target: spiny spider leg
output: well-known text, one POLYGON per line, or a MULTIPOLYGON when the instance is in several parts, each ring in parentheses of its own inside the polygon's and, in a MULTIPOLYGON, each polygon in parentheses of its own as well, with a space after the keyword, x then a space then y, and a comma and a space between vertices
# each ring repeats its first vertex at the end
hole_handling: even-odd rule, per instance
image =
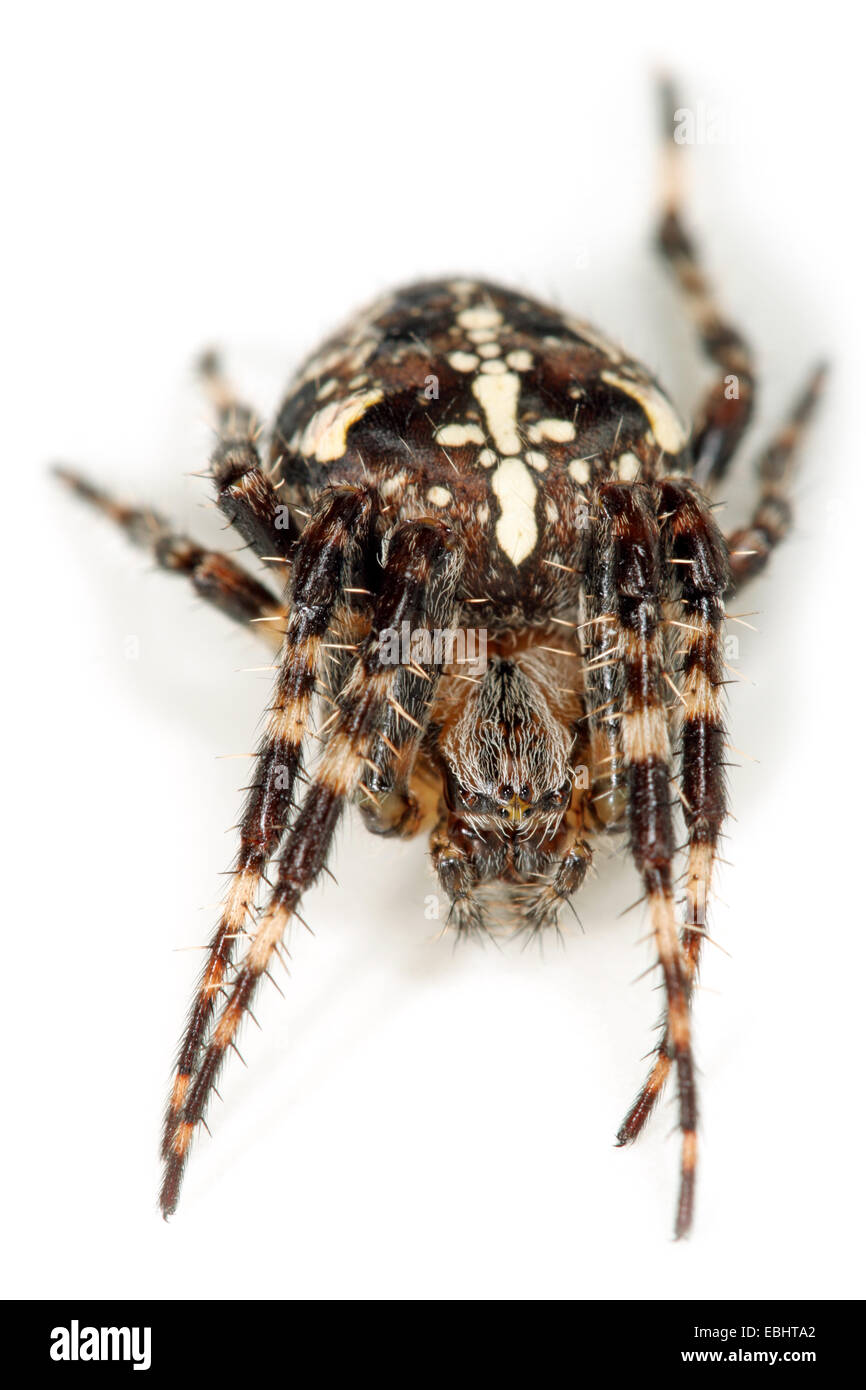
POLYGON ((671 801, 671 761, 662 634, 661 598, 664 587, 659 527, 650 490, 643 485, 603 484, 596 493, 599 516, 595 543, 600 565, 608 577, 613 603, 613 642, 623 672, 620 729, 622 756, 627 777, 630 848, 648 897, 658 962, 662 970, 671 1037, 678 1077, 679 1123, 682 1139, 680 1188, 675 1228, 677 1239, 688 1233, 692 1218, 697 1150, 697 1102, 690 1032, 688 979, 676 923, 672 866, 675 850, 671 801))
POLYGON ((442 789, 438 777, 423 782, 413 779, 418 753, 428 721, 428 709, 436 687, 422 674, 423 666, 414 661, 397 668, 389 705, 384 709, 368 754, 368 768, 363 781, 375 799, 366 796, 361 800, 360 808, 366 828, 373 834, 411 838, 417 833, 423 820, 437 807, 442 789))
MULTIPOLYGON (((707 902, 725 808, 722 627, 724 619, 723 596, 762 570, 773 548, 783 540, 790 526, 791 510, 788 494, 794 456, 802 434, 820 397, 827 368, 818 366, 783 427, 759 458, 760 497, 752 522, 725 540, 717 530, 706 503, 691 484, 674 478, 662 482, 659 507, 683 614, 681 694, 684 702, 681 782, 689 843, 683 947, 690 989, 697 978, 702 942, 707 930, 707 902)), ((664 1087, 673 1059, 669 1021, 667 1017, 653 1067, 617 1135, 619 1144, 631 1143, 641 1133, 664 1087)))
POLYGON ((449 812, 443 811, 431 835, 430 848, 433 869, 450 903, 449 913, 446 925, 455 929, 458 939, 470 936, 480 936, 488 931, 484 907, 476 891, 480 884, 497 876, 505 863, 505 848, 503 842, 492 837, 486 841, 470 835, 466 827, 449 812))
POLYGON ((751 353, 743 337, 724 319, 701 267, 695 247, 683 226, 680 212, 683 150, 674 137, 679 105, 672 85, 664 81, 660 91, 664 124, 663 171, 664 203, 656 240, 657 248, 671 266, 690 313, 695 322, 705 355, 719 368, 719 375, 707 392, 696 417, 692 446, 695 460, 693 475, 702 486, 709 487, 723 477, 751 418, 754 404, 755 378, 751 353))
MULTIPOLYGON (((589 815, 603 829, 613 829, 620 823, 626 811, 627 797, 626 774, 623 764, 619 722, 622 705, 623 669, 617 658, 617 626, 614 614, 615 603, 614 576, 610 563, 610 552, 592 544, 584 583, 583 620, 577 631, 581 649, 586 711, 583 717, 588 724, 589 764, 593 771, 593 780, 590 792, 589 815)), ((601 517, 593 516, 593 530, 598 529, 601 517)))
MULTIPOLYGON (((741 335, 723 317, 700 266, 696 250, 680 219, 682 151, 674 138, 678 103, 671 84, 664 82, 660 89, 664 126, 664 206, 657 234, 657 247, 672 268, 698 329, 705 353, 721 368, 721 375, 710 388, 697 416, 692 443, 694 458, 693 477, 702 487, 711 488, 723 477, 754 412, 755 376, 750 349, 741 335)), ((761 490, 752 522, 729 537, 733 588, 737 588, 763 569, 772 550, 784 539, 790 529, 792 510, 789 496, 792 461, 802 434, 822 393, 827 369, 825 364, 817 365, 782 428, 760 456, 757 467, 761 490)))
POLYGON ((291 561, 299 532, 287 501, 283 501, 264 470, 256 443, 257 429, 252 410, 238 400, 222 372, 216 354, 207 352, 200 360, 199 367, 207 391, 218 417, 219 439, 211 457, 211 474, 217 486, 217 504, 222 512, 261 558, 283 571, 284 582, 288 582, 285 561, 291 561))
MULTIPOLYGON (((161 1203, 165 1216, 174 1211, 190 1142, 205 1109, 225 1056, 304 892, 314 883, 326 862, 335 829, 345 803, 362 781, 372 739, 396 688, 399 666, 385 663, 378 634, 408 621, 412 628, 448 626, 455 608, 455 591, 463 566, 463 551, 453 530, 440 521, 422 520, 401 523, 391 535, 371 628, 336 702, 337 721, 330 732, 308 790, 279 857, 278 881, 216 1020, 208 1046, 186 1094, 185 1103, 168 1145, 161 1203)), ((434 665, 420 661, 433 695, 438 672, 434 665)))
POLYGON ((237 622, 245 624, 255 622, 254 631, 265 640, 278 646, 282 636, 279 623, 259 621, 264 618, 282 618, 286 609, 271 591, 224 554, 207 549, 175 530, 155 511, 122 503, 74 471, 59 465, 54 472, 76 495, 89 503, 122 528, 133 543, 150 551, 157 565, 165 571, 187 577, 198 595, 208 603, 237 622))
POLYGON ((523 914, 523 929, 529 936, 538 938, 551 927, 557 930, 560 911, 580 889, 592 862, 592 849, 583 837, 585 829, 581 810, 569 809, 564 816, 559 829, 549 846, 553 861, 552 867, 539 883, 514 890, 513 895, 523 914))
POLYGON ((231 964, 237 953, 236 941, 250 929, 264 873, 288 824, 302 755, 302 743, 309 726, 312 703, 329 627, 354 599, 344 594, 344 585, 355 578, 369 542, 374 508, 371 496, 363 490, 345 487, 324 492, 298 546, 294 568, 290 615, 273 698, 240 825, 240 844, 221 917, 212 937, 180 1047, 176 1071, 166 1113, 162 1154, 170 1154, 177 1135, 180 1115, 195 1067, 231 964))
MULTIPOLYGON (((682 943, 689 990, 696 980, 702 942, 707 930, 707 905, 720 833, 726 812, 723 637, 724 596, 730 581, 726 545, 705 500, 689 480, 669 479, 660 484, 659 504, 665 559, 671 570, 670 581, 679 600, 679 659, 677 673, 682 703, 681 785, 689 848, 682 943)), ((643 1129, 661 1093, 673 1062, 671 1019, 666 1015, 656 1057, 647 1079, 616 1136, 620 1145, 633 1141, 643 1129)))
POLYGON ((790 531, 793 510, 790 499, 791 480, 797 451, 802 435, 821 397, 827 374, 826 364, 818 364, 781 429, 760 455, 756 466, 759 482, 759 498, 749 525, 734 532, 728 539, 733 587, 737 589, 763 570, 771 553, 790 531))
POLYGON ((425 811, 410 786, 420 740, 412 721, 418 723, 429 698, 429 688, 425 689, 423 680, 412 668, 402 667, 398 675, 393 704, 385 713, 382 723, 371 746, 369 757, 371 766, 365 782, 375 796, 375 801, 368 798, 362 801, 360 808, 366 828, 373 834, 411 838, 418 832, 425 811))

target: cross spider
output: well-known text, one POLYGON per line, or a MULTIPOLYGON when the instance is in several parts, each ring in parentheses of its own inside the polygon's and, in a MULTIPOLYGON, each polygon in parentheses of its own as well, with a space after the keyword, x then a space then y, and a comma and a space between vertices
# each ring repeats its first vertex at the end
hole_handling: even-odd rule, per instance
POLYGON ((220 424, 210 468, 220 509, 270 571, 272 586, 176 532, 154 512, 123 505, 66 469, 63 478, 216 608, 255 629, 279 651, 275 691, 240 824, 240 848, 182 1041, 164 1126, 162 1210, 174 1212, 189 1149, 229 1050, 306 891, 323 871, 341 810, 355 801, 372 833, 408 837, 428 829, 433 863, 459 935, 483 928, 497 894, 517 922, 537 932, 553 924, 591 867, 593 840, 624 828, 645 891, 667 1004, 651 1069, 618 1134, 621 1145, 638 1137, 674 1068, 682 1146, 676 1235, 690 1229, 695 1185, 697 1105, 688 1011, 707 923, 707 899, 726 809, 723 632, 726 597, 760 570, 790 527, 789 479, 795 447, 818 398, 824 371, 816 370, 784 426, 757 461, 758 497, 750 525, 724 537, 707 496, 724 477, 752 414, 755 378, 748 346, 719 310, 681 220, 673 94, 665 87, 665 197, 656 243, 675 275, 715 375, 690 434, 652 375, 587 325, 496 285, 460 279, 414 285, 376 303, 306 361, 282 402, 264 463, 252 413, 235 399, 212 356, 202 369, 220 424), (487 633, 487 666, 475 677, 454 660, 438 661, 431 635, 470 627, 487 633), (321 757, 306 774, 301 767, 316 695, 327 707, 321 757), (677 801, 688 840, 681 923, 678 919, 675 883, 677 801), (389 660, 384 635, 403 630, 413 635, 409 660, 389 660), (269 864, 275 876, 266 905, 257 906, 269 864))

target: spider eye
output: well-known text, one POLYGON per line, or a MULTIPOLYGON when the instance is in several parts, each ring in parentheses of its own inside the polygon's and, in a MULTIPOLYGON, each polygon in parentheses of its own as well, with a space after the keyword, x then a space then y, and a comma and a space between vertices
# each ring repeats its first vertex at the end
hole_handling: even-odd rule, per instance
POLYGON ((554 789, 546 793, 544 799, 544 804, 546 808, 561 810, 567 808, 571 799, 572 789, 572 782, 570 777, 558 789, 554 789))
POLYGON ((478 809, 483 797, 478 793, 460 783, 452 770, 448 769, 444 781, 446 802, 451 810, 456 812, 478 809))

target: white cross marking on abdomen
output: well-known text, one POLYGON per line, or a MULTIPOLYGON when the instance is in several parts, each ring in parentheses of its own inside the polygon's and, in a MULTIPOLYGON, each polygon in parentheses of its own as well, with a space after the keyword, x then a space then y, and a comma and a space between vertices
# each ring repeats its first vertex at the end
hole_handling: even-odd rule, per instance
POLYGON ((537 542, 537 526, 535 516, 537 487, 528 467, 519 454, 522 447, 518 432, 517 409, 520 390, 520 378, 516 373, 507 372, 499 374, 478 374, 472 384, 472 391, 481 406, 489 432, 502 459, 489 481, 499 503, 500 515, 496 524, 496 536, 501 549, 515 565, 519 565, 534 549, 537 542))

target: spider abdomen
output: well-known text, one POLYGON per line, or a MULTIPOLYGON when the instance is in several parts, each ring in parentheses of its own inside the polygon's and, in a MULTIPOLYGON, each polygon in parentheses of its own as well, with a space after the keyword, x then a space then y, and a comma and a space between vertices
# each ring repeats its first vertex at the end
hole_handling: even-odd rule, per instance
POLYGON ((688 434, 672 405, 648 372, 589 327, 531 299, 488 283, 453 279, 403 288, 356 317, 302 366, 280 409, 271 454, 292 501, 303 507, 327 483, 375 484, 386 525, 421 516, 441 516, 459 529, 468 545, 463 592, 471 599, 490 598, 492 612, 521 613, 532 623, 574 600, 576 583, 568 576, 581 569, 591 488, 602 480, 648 480, 678 468, 688 434))

